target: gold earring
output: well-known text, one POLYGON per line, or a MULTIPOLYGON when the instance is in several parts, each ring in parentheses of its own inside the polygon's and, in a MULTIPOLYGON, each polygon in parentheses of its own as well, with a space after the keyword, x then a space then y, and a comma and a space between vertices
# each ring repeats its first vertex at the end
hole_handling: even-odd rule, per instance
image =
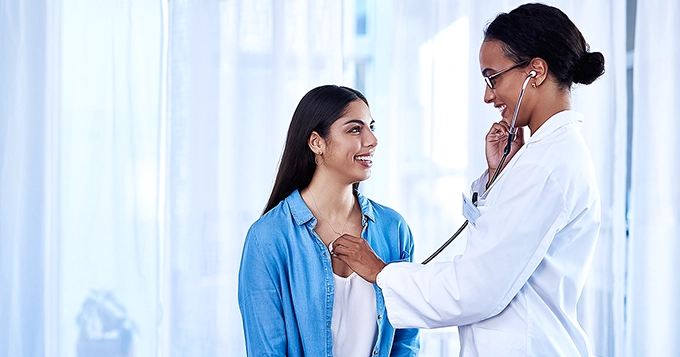
POLYGON ((319 157, 324 154, 322 152, 318 154, 320 155, 318 156, 315 155, 315 156, 314 160, 316 165, 319 166, 321 166, 323 162, 322 163, 322 160, 320 164, 319 157))
POLYGON ((537 88, 536 84, 534 81, 532 84, 532 88, 537 88))

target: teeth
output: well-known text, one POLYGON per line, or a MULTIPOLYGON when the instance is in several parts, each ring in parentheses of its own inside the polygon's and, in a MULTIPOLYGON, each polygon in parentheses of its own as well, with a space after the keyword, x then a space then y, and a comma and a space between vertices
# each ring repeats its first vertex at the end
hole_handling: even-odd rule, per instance
POLYGON ((355 156, 356 160, 363 161, 372 161, 372 156, 355 156))
POLYGON ((508 107, 506 105, 502 105, 496 108, 501 112, 506 108, 508 107))

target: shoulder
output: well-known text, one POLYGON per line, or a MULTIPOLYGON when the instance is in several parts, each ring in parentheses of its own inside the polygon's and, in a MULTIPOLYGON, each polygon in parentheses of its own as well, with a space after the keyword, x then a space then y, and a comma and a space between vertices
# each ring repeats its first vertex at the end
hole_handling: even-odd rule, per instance
POLYGON ((384 205, 380 204, 375 201, 364 196, 360 193, 357 193, 358 198, 361 205, 363 214, 369 218, 377 222, 383 222, 389 224, 402 223, 406 223, 402 215, 394 209, 384 205))
POLYGON ((598 197, 596 176, 591 156, 579 132, 569 128, 564 128, 560 135, 556 136, 554 141, 541 143, 529 148, 526 153, 519 158, 508 176, 511 186, 519 190, 524 189, 533 191, 542 195, 554 195, 555 205, 559 202, 570 212, 592 204, 598 197))
POLYGON ((283 200, 276 206, 257 219, 250 227, 246 236, 246 244, 255 244, 259 246, 271 246, 279 244, 278 242, 285 239, 287 235, 286 233, 294 229, 295 223, 288 204, 283 200))
POLYGON ((366 238, 373 249, 385 262, 403 261, 412 261, 413 241, 410 228, 400 213, 393 209, 366 198, 362 206, 365 216, 369 220, 366 238))
POLYGON ((251 226, 251 230, 279 230, 283 229, 288 230, 293 227, 303 225, 313 219, 313 215, 304 202, 298 190, 296 190, 289 195, 275 206, 263 215, 251 226))
POLYGON ((290 216, 290 211, 284 200, 261 216, 251 225, 251 230, 266 230, 278 225, 287 220, 290 216))
MULTIPOLYGON (((393 241, 402 243, 411 241, 411 230, 403 216, 396 210, 367 198, 363 198, 362 209, 364 216, 373 223, 369 224, 369 229, 372 233, 380 235, 384 241, 395 240, 393 241)), ((360 201, 362 200, 360 196, 360 201)))
POLYGON ((591 155, 580 131, 583 119, 582 114, 571 111, 566 111, 557 114, 539 129, 534 138, 529 139, 525 145, 521 159, 517 161, 517 166, 526 166, 531 170, 542 171, 553 176, 560 184, 566 184, 575 179, 588 179, 594 172, 591 155))

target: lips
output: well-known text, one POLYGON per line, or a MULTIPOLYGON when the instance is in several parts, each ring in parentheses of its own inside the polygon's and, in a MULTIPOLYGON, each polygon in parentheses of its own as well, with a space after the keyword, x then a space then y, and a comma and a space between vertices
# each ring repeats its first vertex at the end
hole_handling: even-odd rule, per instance
POLYGON ((359 163, 363 165, 368 167, 372 166, 373 162, 372 160, 373 156, 372 154, 367 154, 369 155, 358 155, 353 158, 359 163))
POLYGON ((501 104, 493 106, 500 111, 502 117, 504 117, 505 111, 507 109, 507 105, 503 104, 501 104))

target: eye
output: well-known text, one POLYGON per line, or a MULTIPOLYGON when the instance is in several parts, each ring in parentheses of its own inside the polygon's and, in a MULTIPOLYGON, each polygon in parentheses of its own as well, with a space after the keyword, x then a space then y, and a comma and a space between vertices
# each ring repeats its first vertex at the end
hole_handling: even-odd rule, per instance
POLYGON ((370 129, 371 131, 375 131, 376 128, 375 123, 371 123, 370 125, 370 129))
POLYGON ((352 133, 360 133, 361 131, 361 127, 358 125, 357 125, 353 127, 347 132, 352 133))

